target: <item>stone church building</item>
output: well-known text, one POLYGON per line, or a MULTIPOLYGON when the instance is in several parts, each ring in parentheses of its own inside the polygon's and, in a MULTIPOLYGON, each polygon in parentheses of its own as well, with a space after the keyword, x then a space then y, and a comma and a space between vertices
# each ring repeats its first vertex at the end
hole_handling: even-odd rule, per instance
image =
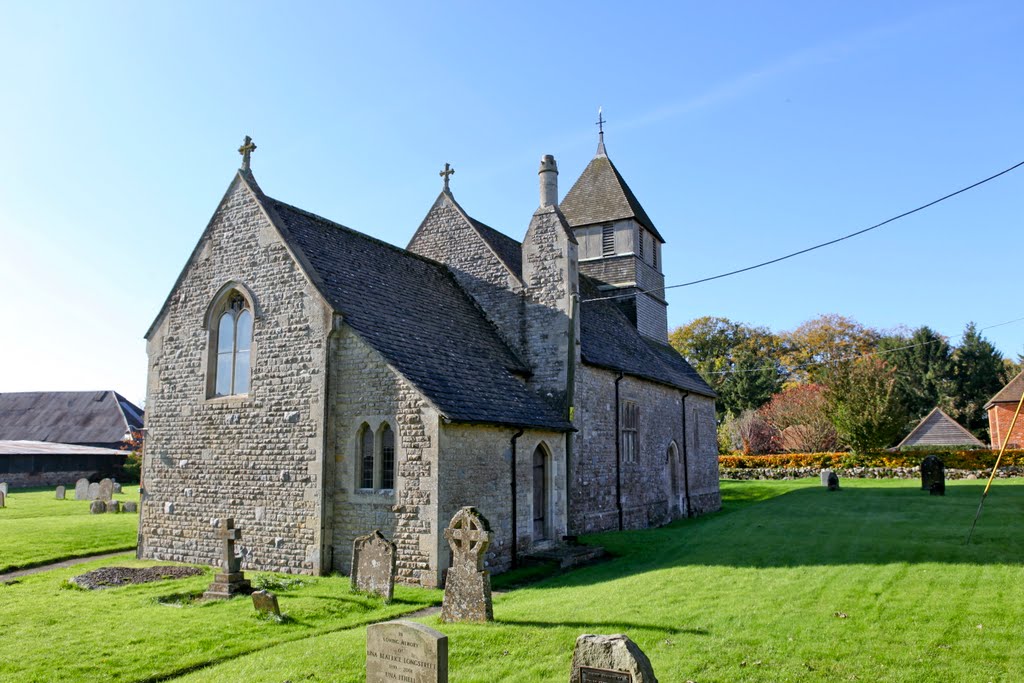
POLYGON ((139 556, 211 564, 218 555, 214 519, 231 516, 242 530, 243 568, 301 573, 348 572, 353 538, 378 528, 397 544, 400 582, 439 586, 450 558, 442 531, 459 507, 473 504, 488 518, 495 534, 487 559, 491 571, 504 571, 526 553, 550 548, 579 533, 648 527, 720 508, 713 390, 668 344, 662 269, 664 239, 605 152, 604 144, 562 201, 558 201, 557 165, 550 155, 540 162, 538 204, 521 243, 469 216, 450 192, 448 166, 440 193, 405 250, 265 195, 250 170, 251 142, 247 137, 240 168, 147 334, 149 363, 139 556))

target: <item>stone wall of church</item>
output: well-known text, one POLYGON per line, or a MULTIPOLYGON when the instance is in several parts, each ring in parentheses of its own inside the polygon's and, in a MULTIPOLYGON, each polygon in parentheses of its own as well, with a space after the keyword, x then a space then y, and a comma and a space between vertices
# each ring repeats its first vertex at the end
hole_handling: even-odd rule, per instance
POLYGON ((431 587, 438 585, 438 563, 436 537, 447 521, 438 522, 437 499, 438 415, 418 390, 391 368, 379 354, 346 326, 332 343, 329 452, 334 464, 334 492, 331 516, 333 556, 333 567, 345 573, 350 573, 352 543, 355 538, 378 529, 397 546, 397 577, 400 582, 431 587), (396 488, 384 490, 360 489, 357 477, 360 427, 365 423, 377 434, 385 422, 395 431, 396 488))
MULTIPOLYGON (((440 518, 442 530, 462 506, 473 505, 490 523, 494 536, 485 558, 487 568, 495 574, 509 569, 512 562, 512 437, 521 430, 508 427, 449 424, 441 428, 440 518)), ((515 439, 516 501, 516 545, 521 555, 545 540, 560 540, 566 532, 565 436, 561 433, 536 430, 525 430, 515 439), (542 472, 545 500, 536 500, 534 493, 534 453, 539 447, 544 458, 542 472), (536 538, 534 533, 535 505, 543 511, 543 538, 536 538)), ((442 533, 438 539, 442 570, 450 565, 450 549, 442 533)))
POLYGON ((213 521, 223 517, 233 518, 242 535, 236 549, 243 554, 242 568, 304 573, 321 572, 321 503, 326 349, 332 314, 303 273, 247 188, 236 179, 170 298, 166 311, 148 342, 149 366, 139 554, 146 558, 216 565, 222 554, 213 521), (204 319, 217 294, 231 281, 244 284, 255 310, 249 394, 223 398, 207 398, 209 339, 204 319))
POLYGON ((714 511, 721 505, 718 495, 717 450, 713 400, 691 394, 686 397, 687 417, 686 459, 688 468, 685 479, 681 468, 683 436, 682 391, 630 376, 623 376, 619 383, 619 407, 615 406, 615 385, 618 373, 583 364, 577 368, 576 420, 577 431, 571 460, 570 529, 575 534, 618 529, 620 497, 623 528, 641 528, 660 525, 685 514, 686 506, 684 481, 688 479, 691 513, 714 511), (623 401, 635 401, 639 412, 638 451, 633 462, 620 458, 621 426, 617 438, 616 415, 623 401), (674 445, 679 456, 675 466, 670 456, 674 445), (677 467, 677 476, 673 478, 672 466, 677 467), (617 482, 622 483, 617 494, 617 482))
POLYGON ((523 287, 517 276, 512 274, 446 195, 442 194, 431 210, 408 246, 410 251, 447 265, 463 288, 477 303, 497 329, 503 340, 516 352, 523 354, 523 344, 521 324, 523 304, 521 294, 523 287))
POLYGON ((718 455, 715 404, 713 399, 691 393, 686 399, 688 442, 690 509, 692 514, 703 514, 721 509, 721 498, 719 484, 718 455))

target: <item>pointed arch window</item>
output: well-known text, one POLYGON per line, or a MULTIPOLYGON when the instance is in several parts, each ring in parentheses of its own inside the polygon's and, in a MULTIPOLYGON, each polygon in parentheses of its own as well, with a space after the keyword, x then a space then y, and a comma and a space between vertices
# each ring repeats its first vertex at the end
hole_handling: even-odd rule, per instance
POLYGON ((365 489, 374 489, 374 434, 369 425, 364 423, 360 430, 358 444, 359 442, 359 458, 360 466, 359 487, 365 489))
POLYGON ((358 430, 356 440, 356 488, 366 491, 392 490, 395 488, 396 468, 395 433, 388 422, 381 423, 376 431, 365 421, 358 430))
POLYGON ((395 453, 394 432, 386 422, 381 429, 381 483, 380 488, 385 489, 393 489, 395 481, 395 453))
POLYGON ((217 319, 215 355, 214 396, 218 397, 248 394, 250 385, 250 362, 252 342, 253 317, 246 301, 239 293, 234 292, 229 295, 226 308, 217 319))

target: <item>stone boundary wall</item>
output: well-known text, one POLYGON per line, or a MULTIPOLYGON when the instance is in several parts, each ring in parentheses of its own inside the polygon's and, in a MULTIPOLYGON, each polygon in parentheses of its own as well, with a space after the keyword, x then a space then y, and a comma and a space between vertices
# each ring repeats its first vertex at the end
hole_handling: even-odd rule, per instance
MULTIPOLYGON (((746 480, 789 480, 819 476, 822 467, 801 467, 799 468, 720 468, 721 479, 746 480)), ((868 467, 854 467, 852 468, 831 468, 840 478, 879 479, 920 479, 920 467, 898 468, 868 467)), ((945 473, 946 480, 964 480, 987 479, 992 469, 979 470, 953 469, 946 468, 945 473)), ((1024 466, 999 467, 996 478, 1024 477, 1024 466)))

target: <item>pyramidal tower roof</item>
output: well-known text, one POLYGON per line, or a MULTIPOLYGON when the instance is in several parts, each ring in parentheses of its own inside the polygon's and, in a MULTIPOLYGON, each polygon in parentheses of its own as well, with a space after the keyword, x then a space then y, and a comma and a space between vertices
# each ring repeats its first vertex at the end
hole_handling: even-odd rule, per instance
POLYGON ((661 241, 665 241, 631 190, 606 153, 602 130, 597 153, 566 195, 559 206, 569 225, 575 227, 632 218, 638 221, 661 241))

